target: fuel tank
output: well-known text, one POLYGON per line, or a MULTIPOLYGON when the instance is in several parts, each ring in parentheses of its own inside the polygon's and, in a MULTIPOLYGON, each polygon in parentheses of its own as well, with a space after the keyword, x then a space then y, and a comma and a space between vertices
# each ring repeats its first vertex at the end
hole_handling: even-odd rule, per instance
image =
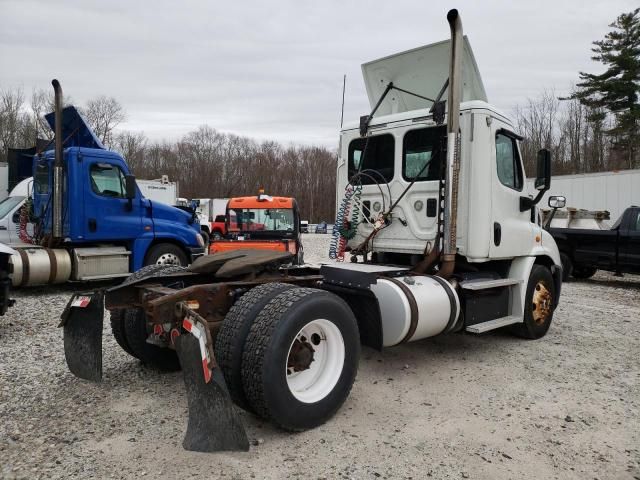
POLYGON ((11 262, 13 265, 13 272, 11 276, 12 287, 28 286, 63 283, 70 279, 72 268, 72 264, 69 252, 63 249, 53 249, 38 247, 31 248, 16 248, 17 253, 11 256, 11 262))
POLYGON ((456 328, 460 314, 460 304, 458 296, 452 285, 445 280, 438 277, 426 275, 417 276, 409 275, 402 277, 393 277, 379 278, 370 288, 378 300, 381 316, 384 347, 390 346, 405 342, 419 340, 452 331, 456 328))

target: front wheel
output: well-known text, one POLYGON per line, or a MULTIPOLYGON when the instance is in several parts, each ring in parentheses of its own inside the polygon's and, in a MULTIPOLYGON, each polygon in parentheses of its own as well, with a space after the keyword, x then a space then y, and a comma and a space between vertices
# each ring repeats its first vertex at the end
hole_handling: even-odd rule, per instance
POLYGON ((531 339, 538 339, 544 336, 550 327, 556 301, 553 277, 549 269, 541 265, 533 265, 527 286, 524 303, 524 314, 523 323, 513 325, 511 329, 513 333, 524 338, 531 339))
POLYGON ((300 431, 315 427, 325 422, 335 414, 347 398, 356 376, 360 349, 359 334, 356 320, 348 305, 338 296, 322 290, 307 288, 293 288, 279 294, 268 303, 253 323, 245 344, 242 361, 242 376, 243 388, 249 402, 256 413, 287 430, 300 431))
POLYGON ((161 243, 153 246, 149 251, 145 259, 145 266, 157 264, 160 265, 169 265, 188 266, 188 258, 184 251, 176 245, 168 243, 161 243))

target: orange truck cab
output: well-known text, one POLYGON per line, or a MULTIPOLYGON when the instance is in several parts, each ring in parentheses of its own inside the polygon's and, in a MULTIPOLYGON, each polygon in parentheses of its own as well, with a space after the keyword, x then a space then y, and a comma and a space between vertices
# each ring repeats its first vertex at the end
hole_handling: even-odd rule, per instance
POLYGON ((226 211, 226 235, 224 239, 212 241, 209 250, 210 254, 242 249, 253 249, 283 251, 287 251, 295 255, 294 263, 303 264, 303 251, 300 239, 300 226, 299 213, 296 200, 290 197, 273 197, 261 193, 256 196, 238 197, 229 199, 226 211))

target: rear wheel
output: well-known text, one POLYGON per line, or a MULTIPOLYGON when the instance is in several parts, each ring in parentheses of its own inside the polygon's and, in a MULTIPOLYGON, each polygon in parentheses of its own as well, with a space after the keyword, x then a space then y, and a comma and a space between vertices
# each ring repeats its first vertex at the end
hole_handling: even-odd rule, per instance
MULTIPOLYGON (((119 346, 126 352, 134 357, 142 360, 138 353, 138 349, 133 349, 129 342, 126 326, 126 321, 127 313, 134 312, 129 315, 135 315, 138 309, 115 309, 110 311, 110 321, 113 335, 119 346)), ((185 270, 185 267, 174 265, 164 265, 154 264, 142 268, 135 272, 125 279, 123 284, 127 284, 142 279, 164 274, 177 273, 185 270)), ((144 335, 144 342, 146 342, 147 335, 144 335)))
POLYGON ((138 358, 129 345, 125 335, 125 331, 124 322, 126 310, 123 309, 110 310, 110 320, 112 332, 115 339, 119 346, 127 353, 136 358, 138 358))
POLYGON ((126 309, 124 323, 126 339, 134 355, 144 363, 164 371, 175 371, 180 370, 180 365, 177 354, 174 350, 147 343, 147 339, 152 329, 147 325, 145 312, 141 309, 126 309))
POLYGON ((243 409, 252 411, 243 390, 241 373, 243 349, 250 329, 257 316, 272 298, 285 290, 292 289, 293 285, 281 283, 268 283, 254 287, 242 296, 231 308, 227 314, 217 335, 215 345, 216 360, 221 368, 231 396, 234 402, 243 409))
POLYGON ((537 339, 543 337, 547 332, 552 322, 554 306, 556 302, 553 277, 549 269, 541 265, 533 265, 529 279, 525 296, 525 302, 523 323, 513 325, 510 330, 520 337, 531 339, 537 339))
POLYGON ((212 235, 212 237, 214 241, 218 241, 222 239, 222 234, 218 231, 214 231, 212 235))
POLYGON ((357 323, 351 310, 341 298, 329 292, 308 288, 295 288, 277 295, 266 305, 253 324, 246 341, 242 361, 242 380, 245 394, 255 412, 286 430, 299 431, 315 427, 325 422, 334 415, 347 398, 356 377, 360 347, 357 323))
POLYGON ((168 243, 161 243, 152 247, 147 254, 145 261, 145 265, 148 266, 156 264, 161 265, 169 265, 188 266, 188 258, 184 251, 176 245, 168 243))

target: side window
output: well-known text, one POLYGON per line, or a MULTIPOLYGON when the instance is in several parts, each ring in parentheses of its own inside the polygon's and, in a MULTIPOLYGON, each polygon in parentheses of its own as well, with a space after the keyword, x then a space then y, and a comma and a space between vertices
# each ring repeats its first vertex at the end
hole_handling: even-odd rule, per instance
POLYGON ((414 180, 421 181, 438 180, 440 177, 441 160, 437 154, 442 138, 446 133, 446 127, 429 127, 408 131, 405 135, 403 142, 403 161, 402 170, 404 180, 409 182, 414 180))
POLYGON ((394 173, 394 154, 395 144, 393 135, 389 134, 355 139, 349 145, 348 172, 350 178, 360 171, 367 170, 371 170, 361 177, 362 184, 388 183, 393 179, 394 173))
POLYGON ((640 232, 640 212, 638 212, 636 216, 635 223, 632 221, 631 225, 631 229, 636 231, 639 232, 640 232))
POLYGON ((496 133, 496 158, 498 178, 503 185, 516 190, 521 191, 523 186, 523 177, 515 139, 502 133, 496 133))
POLYGON ((34 178, 34 193, 39 194, 49 194, 49 164, 45 162, 38 162, 36 166, 34 178))
POLYGON ((116 198, 125 198, 125 177, 122 171, 119 167, 109 164, 97 163, 90 166, 90 175, 92 190, 98 195, 116 198))

